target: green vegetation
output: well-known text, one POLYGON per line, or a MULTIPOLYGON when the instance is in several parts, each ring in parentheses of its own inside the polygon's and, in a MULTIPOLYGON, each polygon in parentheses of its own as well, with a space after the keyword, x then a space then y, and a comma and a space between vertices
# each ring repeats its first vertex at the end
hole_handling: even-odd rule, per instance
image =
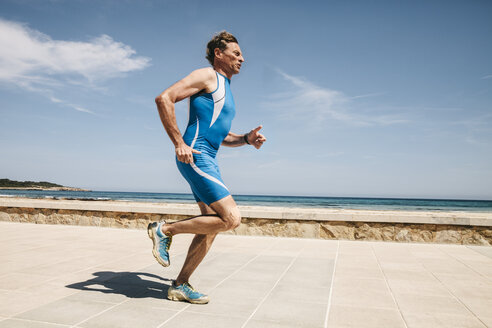
POLYGON ((60 185, 44 181, 37 182, 31 181, 16 181, 8 179, 0 179, 0 187, 21 188, 43 188, 58 187, 62 187, 64 186, 60 185))

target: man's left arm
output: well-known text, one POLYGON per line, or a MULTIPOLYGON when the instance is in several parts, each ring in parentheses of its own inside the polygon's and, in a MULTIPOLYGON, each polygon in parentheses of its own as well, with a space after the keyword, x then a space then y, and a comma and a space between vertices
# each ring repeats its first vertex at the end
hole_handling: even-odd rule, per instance
POLYGON ((258 149, 262 146, 266 139, 259 131, 262 127, 261 125, 246 134, 237 134, 230 132, 223 141, 222 145, 229 147, 235 147, 242 146, 246 144, 250 144, 254 146, 254 147, 258 149))

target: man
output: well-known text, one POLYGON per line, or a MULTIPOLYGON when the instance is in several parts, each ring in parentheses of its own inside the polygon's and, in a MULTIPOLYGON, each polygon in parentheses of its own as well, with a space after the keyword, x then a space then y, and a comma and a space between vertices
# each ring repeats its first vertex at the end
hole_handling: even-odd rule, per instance
POLYGON ((189 184, 202 215, 174 223, 154 222, 148 225, 148 234, 153 242, 153 255, 160 264, 166 267, 170 264, 168 251, 174 234, 191 233, 195 235, 180 273, 168 291, 168 299, 203 304, 209 301, 208 296, 193 289, 189 283, 189 278, 206 255, 217 233, 234 229, 239 226, 241 219, 240 213, 232 196, 222 180, 215 157, 220 145, 234 147, 250 144, 259 149, 267 139, 259 131, 262 125, 243 135, 229 132, 235 113, 235 106, 230 87, 230 80, 233 75, 238 74, 244 60, 237 39, 230 33, 223 31, 213 37, 207 46, 207 59, 212 66, 196 70, 164 91, 156 99, 159 114, 164 127, 175 147, 176 161, 179 170, 189 184), (174 103, 190 97, 190 116, 187 128, 182 137, 176 122, 174 103))

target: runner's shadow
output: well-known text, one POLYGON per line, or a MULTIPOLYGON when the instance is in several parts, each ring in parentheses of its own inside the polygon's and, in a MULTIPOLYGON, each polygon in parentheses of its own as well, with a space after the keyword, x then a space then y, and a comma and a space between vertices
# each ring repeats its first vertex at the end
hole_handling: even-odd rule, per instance
POLYGON ((120 294, 130 298, 145 298, 150 297, 162 299, 166 299, 167 291, 170 286, 172 279, 163 278, 154 274, 139 272, 120 272, 103 271, 92 273, 95 277, 86 281, 70 284, 65 287, 87 291, 92 291, 113 294, 120 294), (169 282, 167 284, 163 282, 169 282))

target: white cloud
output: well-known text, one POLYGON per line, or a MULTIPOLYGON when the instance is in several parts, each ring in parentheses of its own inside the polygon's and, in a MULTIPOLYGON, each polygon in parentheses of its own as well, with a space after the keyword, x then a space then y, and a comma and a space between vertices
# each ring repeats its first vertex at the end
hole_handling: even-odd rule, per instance
POLYGON ((480 79, 487 79, 492 78, 492 75, 487 75, 485 76, 484 76, 480 79))
POLYGON ((387 125, 407 122, 407 120, 393 114, 375 115, 365 115, 360 113, 356 113, 349 108, 354 99, 380 95, 381 93, 350 97, 347 96, 342 92, 318 86, 311 82, 301 78, 290 75, 278 69, 276 71, 287 81, 294 87, 292 91, 272 95, 268 101, 263 104, 265 107, 281 109, 281 117, 285 119, 300 121, 305 120, 309 121, 312 125, 319 125, 329 119, 345 122, 345 123, 358 126, 387 125))
POLYGON ((85 84, 94 85, 99 82, 122 75, 129 72, 143 69, 149 65, 150 59, 145 57, 135 55, 136 51, 129 46, 115 41, 109 35, 102 35, 87 41, 74 41, 54 40, 49 36, 18 22, 4 20, 0 18, 0 83, 17 86, 30 91, 42 94, 48 91, 47 97, 55 103, 64 103, 77 110, 87 112, 92 112, 82 107, 70 104, 52 95, 53 88, 62 88, 65 84, 76 85, 85 84))
POLYGON ((362 98, 373 97, 383 95, 386 93, 378 92, 380 93, 373 93, 361 95, 351 97, 351 99, 357 99, 362 98))

